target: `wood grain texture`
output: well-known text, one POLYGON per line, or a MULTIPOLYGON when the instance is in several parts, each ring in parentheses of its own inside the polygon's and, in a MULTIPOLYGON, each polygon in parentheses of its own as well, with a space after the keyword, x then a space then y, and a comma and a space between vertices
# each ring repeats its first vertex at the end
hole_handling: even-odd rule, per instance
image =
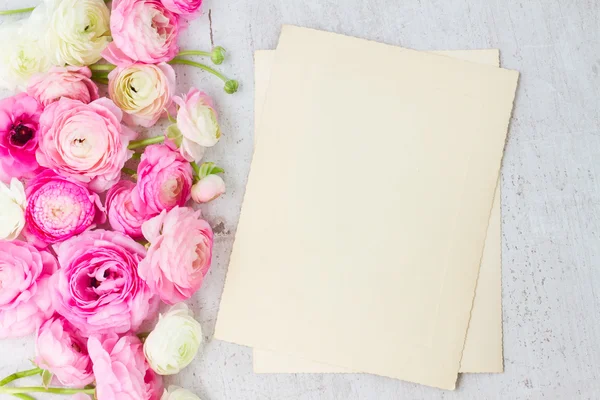
MULTIPOLYGON (((253 375, 250 349, 210 339, 201 358, 170 381, 193 390, 204 400, 327 400, 456 399, 465 400, 510 399, 598 399, 600 395, 600 4, 595 0, 446 0, 305 0, 205 0, 205 10, 212 9, 214 43, 226 47, 228 59, 219 69, 241 80, 241 91, 232 97, 223 93, 221 82, 200 71, 178 65, 178 90, 183 93, 192 84, 214 95, 223 123, 224 139, 207 153, 206 159, 225 167, 228 194, 203 209, 217 232, 214 265, 202 289, 191 302, 207 335, 211 338, 253 149, 253 51, 275 48, 281 24, 286 23, 327 30, 421 50, 501 48, 501 65, 522 72, 502 170, 503 282, 505 374, 472 374, 461 376, 456 392, 447 392, 389 379, 366 375, 253 375)), ((0 341, 0 376, 31 367, 28 360, 34 353, 33 340, 27 339, 0 341)), ((210 45, 208 12, 182 35, 182 47, 207 49, 210 45)), ((0 0, 1 8, 25 7, 36 1, 0 0)), ((361 211, 361 217, 369 218, 368 207, 361 211)))

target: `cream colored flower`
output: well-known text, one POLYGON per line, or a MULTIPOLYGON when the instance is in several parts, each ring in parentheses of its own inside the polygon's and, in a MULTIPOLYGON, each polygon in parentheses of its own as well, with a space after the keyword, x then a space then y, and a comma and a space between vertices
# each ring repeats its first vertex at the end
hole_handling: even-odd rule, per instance
POLYGON ((109 97, 126 113, 125 120, 129 125, 139 125, 145 127, 152 127, 171 105, 172 101, 171 97, 175 89, 176 81, 175 73, 172 67, 164 62, 156 65, 137 63, 125 68, 118 68, 112 71, 109 76, 109 97))
POLYGON ((10 23, 5 23, 0 26, 0 87, 13 91, 17 89, 21 90, 25 90, 29 79, 34 75, 41 72, 45 72, 50 69, 52 65, 46 49, 46 45, 40 39, 45 35, 43 31, 45 24, 42 14, 36 10, 29 18, 10 23))
POLYGON ((167 389, 164 392, 160 400, 202 400, 198 396, 187 390, 177 386, 172 385, 167 389))
POLYGON ((0 239, 12 241, 16 239, 20 234, 25 224, 24 212, 26 205, 26 198, 23 184, 16 178, 11 179, 10 187, 0 181, 0 239))
POLYGON ((194 319, 192 314, 188 307, 183 303, 175 304, 166 314, 160 316, 159 321, 144 343, 144 352, 147 360, 152 369, 157 373, 161 375, 171 375, 176 374, 192 362, 203 342, 203 334, 200 324, 194 319))
POLYGON ((110 17, 109 9, 103 0, 45 0, 45 6, 49 21, 47 36, 47 41, 52 53, 52 62, 56 65, 64 65, 85 66, 93 64, 101 59, 101 53, 106 47, 110 41, 110 29, 109 25, 110 17))

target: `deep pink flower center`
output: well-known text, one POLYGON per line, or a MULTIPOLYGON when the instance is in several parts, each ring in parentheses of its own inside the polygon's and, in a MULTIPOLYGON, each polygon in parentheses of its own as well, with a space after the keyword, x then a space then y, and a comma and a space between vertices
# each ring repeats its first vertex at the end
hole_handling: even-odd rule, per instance
POLYGON ((71 345, 72 349, 76 352, 78 353, 82 353, 81 347, 77 342, 73 341, 71 345))
POLYGON ((90 284, 94 289, 96 289, 101 285, 102 281, 108 279, 106 278, 110 278, 113 274, 108 271, 110 270, 105 270, 102 275, 103 280, 99 280, 95 277, 91 277, 90 284))
POLYGON ((10 143, 15 146, 22 147, 26 145, 33 137, 35 133, 34 129, 20 123, 13 126, 10 132, 10 143))

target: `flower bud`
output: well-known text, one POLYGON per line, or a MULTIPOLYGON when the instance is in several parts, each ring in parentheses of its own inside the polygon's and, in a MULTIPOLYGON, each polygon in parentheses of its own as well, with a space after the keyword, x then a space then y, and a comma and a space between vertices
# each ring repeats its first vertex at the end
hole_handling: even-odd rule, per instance
POLYGON ((231 94, 236 93, 239 87, 239 83, 235 80, 228 80, 225 85, 224 89, 226 93, 231 94))
POLYGON ((217 46, 212 50, 211 55, 211 59, 214 64, 219 65, 224 61, 225 57, 225 50, 222 46, 217 46))
POLYGON ((226 187, 225 183, 221 177, 217 175, 211 174, 199 180, 192 188, 192 197, 195 202, 200 203, 206 203, 211 201, 217 198, 221 195, 226 192, 226 187))
POLYGON ((144 344, 144 353, 149 364, 154 371, 161 375, 172 375, 178 373, 192 362, 203 342, 203 333, 200 325, 193 317, 192 313, 184 303, 175 304, 166 314, 160 316, 159 320, 153 331, 149 335, 144 344))

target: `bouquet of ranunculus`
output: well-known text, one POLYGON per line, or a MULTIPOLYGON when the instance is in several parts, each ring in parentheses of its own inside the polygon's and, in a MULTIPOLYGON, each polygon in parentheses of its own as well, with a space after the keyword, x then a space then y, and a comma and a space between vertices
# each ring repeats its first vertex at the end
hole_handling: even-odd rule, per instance
POLYGON ((200 11, 202 0, 115 0, 109 5, 103 0, 45 0, 36 8, 0 12, 0 15, 32 12, 27 19, 0 25, 0 86, 15 92, 13 96, 0 100, 0 339, 36 333, 35 368, 0 379, 0 393, 31 400, 30 393, 74 394, 74 398, 103 400, 198 399, 192 392, 176 387, 163 388, 161 375, 173 375, 191 363, 204 341, 201 327, 184 303, 199 290, 212 262, 213 232, 207 221, 189 204, 210 202, 225 192, 222 169, 210 162, 201 162, 207 148, 217 145, 221 132, 214 103, 207 94, 194 88, 177 97, 175 63, 198 67, 224 80, 226 93, 235 93, 239 85, 211 67, 185 58, 189 56, 209 57, 214 65, 223 63, 224 49, 216 46, 212 51, 179 51, 178 34, 200 11), (170 126, 159 136, 138 139, 137 127, 151 128, 162 118, 169 118, 170 126), (13 386, 12 381, 31 375, 41 375, 41 385, 33 387, 13 386), (98 85, 107 85, 108 97, 101 97, 98 85), (124 167, 130 159, 137 162, 137 169, 124 167), (171 307, 158 317, 161 302, 171 307), (140 330, 149 323, 156 323, 149 333, 140 330))

